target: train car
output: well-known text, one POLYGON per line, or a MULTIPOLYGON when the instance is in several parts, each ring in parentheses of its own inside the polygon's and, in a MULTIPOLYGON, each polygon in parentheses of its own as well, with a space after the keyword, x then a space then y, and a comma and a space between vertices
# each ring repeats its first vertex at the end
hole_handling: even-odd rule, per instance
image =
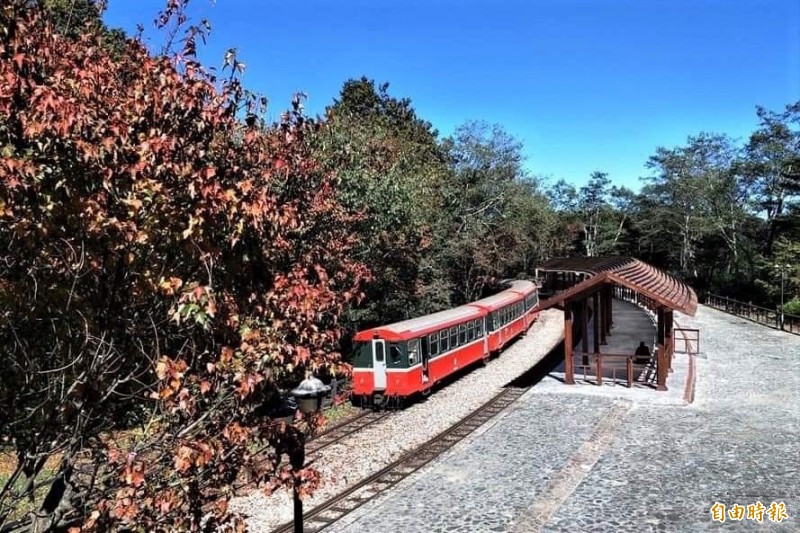
POLYGON ((511 282, 508 289, 497 294, 469 304, 487 311, 488 350, 493 353, 500 351, 506 344, 528 329, 538 316, 539 312, 537 287, 532 282, 519 280, 511 282))
POLYGON ((435 384, 451 374, 480 360, 488 360, 490 356, 528 329, 539 313, 537 286, 529 281, 518 280, 510 283, 507 289, 493 296, 452 309, 358 332, 354 338, 355 344, 353 356, 353 394, 378 406, 404 399, 419 393, 428 393, 435 384))

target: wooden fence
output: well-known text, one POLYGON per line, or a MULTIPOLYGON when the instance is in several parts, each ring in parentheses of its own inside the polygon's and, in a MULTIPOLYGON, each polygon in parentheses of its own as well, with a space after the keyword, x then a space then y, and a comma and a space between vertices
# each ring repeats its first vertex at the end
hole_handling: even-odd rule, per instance
POLYGON ((589 353, 587 354, 576 354, 574 365, 583 376, 583 380, 601 386, 605 380, 609 380, 615 385, 620 382, 630 388, 635 385, 655 387, 655 358, 650 356, 643 357, 630 354, 589 353))
POLYGON ((800 335, 800 316, 782 313, 779 308, 767 308, 712 294, 708 294, 706 298, 705 304, 711 307, 755 322, 770 327, 788 332, 793 334, 800 335))

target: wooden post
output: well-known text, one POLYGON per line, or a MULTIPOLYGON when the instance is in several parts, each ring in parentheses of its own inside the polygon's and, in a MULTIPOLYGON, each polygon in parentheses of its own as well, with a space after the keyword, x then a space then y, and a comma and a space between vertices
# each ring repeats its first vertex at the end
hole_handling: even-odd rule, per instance
POLYGON ((565 364, 565 384, 574 384, 573 340, 572 332, 573 320, 572 302, 564 302, 564 342, 565 364))
POLYGON ((600 353, 600 347, 599 339, 600 331, 599 320, 600 314, 599 293, 595 292, 592 296, 593 300, 593 309, 594 313, 593 320, 593 349, 594 353, 600 353))
POLYGON ((613 299, 614 295, 612 286, 609 286, 607 290, 607 329, 608 335, 611 335, 611 331, 613 326, 613 299))
POLYGON ((602 288, 599 292, 599 304, 597 310, 597 318, 594 325, 600 330, 600 345, 606 345, 606 317, 607 313, 605 292, 602 288))
POLYGON ((595 354, 596 368, 596 374, 597 386, 601 386, 603 382, 602 357, 602 356, 599 352, 595 354))
POLYGON ((660 306, 657 311, 657 391, 667 391, 666 383, 668 363, 665 349, 664 338, 665 324, 664 309, 660 306))
POLYGON ((589 364, 588 352, 589 348, 588 335, 588 298, 583 298, 580 303, 581 307, 580 311, 581 315, 581 342, 583 355, 582 360, 584 366, 589 364))
POLYGON ((673 310, 667 309, 664 314, 665 322, 665 345, 669 372, 673 372, 672 364, 674 351, 673 319, 673 310))
POLYGON ((633 382, 633 358, 629 355, 626 360, 626 364, 627 384, 628 388, 632 388, 633 382))

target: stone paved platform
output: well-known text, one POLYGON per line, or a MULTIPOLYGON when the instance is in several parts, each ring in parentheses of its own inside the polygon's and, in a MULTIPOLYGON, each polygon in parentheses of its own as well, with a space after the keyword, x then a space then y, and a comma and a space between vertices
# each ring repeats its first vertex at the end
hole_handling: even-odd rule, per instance
MULTIPOLYGON (((681 326, 701 328, 701 355, 695 358, 697 375, 695 403, 687 405, 662 405, 641 395, 587 396, 566 385, 545 393, 533 391, 521 399, 513 408, 397 487, 326 530, 332 532, 490 532, 494 531, 605 532, 800 531, 800 337, 785 334, 701 306, 695 318, 676 316, 681 326), (760 500, 767 508, 772 501, 784 502, 790 519, 773 524, 765 514, 761 524, 752 520, 712 522, 710 508, 715 503, 748 505, 760 500)), ((652 400, 662 393, 647 390, 652 400)))

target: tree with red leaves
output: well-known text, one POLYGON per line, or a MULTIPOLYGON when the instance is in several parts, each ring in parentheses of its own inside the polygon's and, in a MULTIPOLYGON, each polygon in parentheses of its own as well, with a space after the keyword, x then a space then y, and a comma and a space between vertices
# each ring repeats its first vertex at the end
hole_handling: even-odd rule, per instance
MULTIPOLYGON (((132 39, 115 51, 104 45, 104 33, 88 27, 77 37, 59 34, 38 6, 22 0, 0 7, 0 348, 4 365, 0 390, 0 440, 17 454, 17 468, 0 485, 0 531, 35 530, 213 531, 245 528, 242 519, 228 512, 227 503, 244 479, 267 490, 293 483, 292 473, 280 458, 297 446, 297 429, 266 415, 282 389, 311 372, 346 373, 338 353, 339 317, 345 305, 359 298, 369 270, 350 256, 358 238, 353 230, 358 217, 335 201, 336 178, 313 157, 312 143, 324 126, 302 115, 299 96, 277 125, 263 125, 259 101, 243 89, 233 68, 227 79, 217 79, 193 58, 197 29, 188 30, 183 50, 177 57, 156 57, 132 39)), ((317 480, 312 470, 300 470, 302 493, 313 489, 317 480)), ((163 22, 181 11, 186 1, 170 1, 163 22)))

